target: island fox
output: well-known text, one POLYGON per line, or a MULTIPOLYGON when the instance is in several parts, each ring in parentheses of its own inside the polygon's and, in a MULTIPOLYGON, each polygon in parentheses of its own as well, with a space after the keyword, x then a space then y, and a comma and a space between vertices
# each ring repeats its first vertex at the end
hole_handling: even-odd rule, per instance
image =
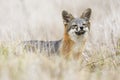
POLYGON ((62 15, 64 26, 64 35, 62 39, 57 41, 41 41, 35 40, 37 41, 31 40, 32 41, 27 41, 21 42, 24 44, 24 48, 30 51, 34 51, 36 50, 40 52, 44 51, 50 55, 50 54, 54 53, 58 54, 57 53, 63 56, 69 58, 67 57, 73 56, 75 58, 79 58, 79 57, 82 53, 84 49, 86 41, 88 37, 90 28, 90 22, 91 10, 90 8, 89 8, 85 10, 80 17, 76 18, 73 17, 72 14, 71 14, 64 10, 62 11, 62 15))

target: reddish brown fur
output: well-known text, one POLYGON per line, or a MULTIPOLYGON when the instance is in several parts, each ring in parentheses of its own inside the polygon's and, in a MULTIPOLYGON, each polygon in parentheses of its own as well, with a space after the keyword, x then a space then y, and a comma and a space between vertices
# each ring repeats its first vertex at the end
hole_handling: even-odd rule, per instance
POLYGON ((71 56, 70 55, 70 52, 72 47, 74 43, 70 38, 69 36, 66 28, 67 27, 66 25, 64 32, 64 36, 61 48, 61 52, 62 56, 67 57, 71 56))

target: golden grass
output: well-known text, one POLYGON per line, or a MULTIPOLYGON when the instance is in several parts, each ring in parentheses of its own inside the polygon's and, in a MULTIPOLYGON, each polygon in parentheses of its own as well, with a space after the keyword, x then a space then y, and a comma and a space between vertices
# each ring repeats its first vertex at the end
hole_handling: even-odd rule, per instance
MULTIPOLYGON (((91 79, 96 80, 119 80, 120 68, 120 64, 119 59, 120 61, 120 55, 118 54, 113 54, 105 56, 102 56, 103 53, 106 53, 104 52, 100 53, 92 53, 95 55, 93 55, 86 60, 85 58, 87 57, 83 56, 78 61, 74 60, 64 60, 66 59, 59 57, 61 56, 53 56, 49 57, 45 55, 42 55, 38 53, 32 53, 32 54, 28 52, 23 52, 23 54, 17 55, 15 55, 14 44, 8 43, 6 43, 7 45, 0 44, 0 80, 6 80, 4 79, 11 80, 87 80, 91 79)), ((108 52, 107 54, 109 54, 108 52)))

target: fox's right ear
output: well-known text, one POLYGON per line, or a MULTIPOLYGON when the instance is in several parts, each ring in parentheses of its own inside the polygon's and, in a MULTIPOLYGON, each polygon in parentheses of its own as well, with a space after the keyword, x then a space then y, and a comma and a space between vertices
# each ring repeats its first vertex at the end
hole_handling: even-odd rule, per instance
POLYGON ((69 23, 74 17, 73 18, 72 14, 68 13, 67 11, 63 10, 62 13, 62 17, 65 25, 69 23))

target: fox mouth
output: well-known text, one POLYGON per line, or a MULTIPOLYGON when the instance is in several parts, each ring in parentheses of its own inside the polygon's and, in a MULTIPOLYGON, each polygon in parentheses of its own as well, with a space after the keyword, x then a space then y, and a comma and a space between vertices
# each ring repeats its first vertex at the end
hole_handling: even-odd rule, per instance
POLYGON ((81 30, 77 32, 74 33, 77 35, 81 35, 85 33, 87 31, 81 30))

